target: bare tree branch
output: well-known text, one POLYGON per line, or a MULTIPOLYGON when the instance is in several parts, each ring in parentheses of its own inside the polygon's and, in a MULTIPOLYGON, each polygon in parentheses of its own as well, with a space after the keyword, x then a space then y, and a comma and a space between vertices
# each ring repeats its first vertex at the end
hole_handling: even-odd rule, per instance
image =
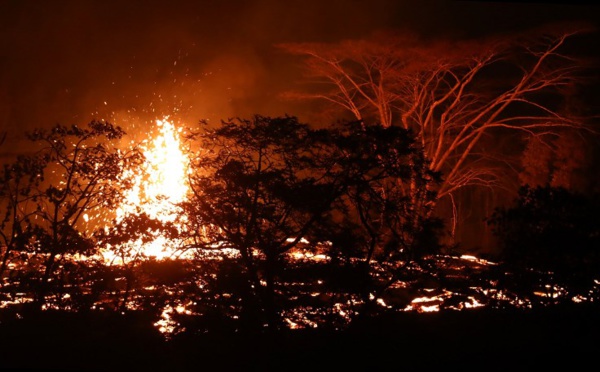
POLYGON ((578 75, 582 65, 575 57, 563 54, 562 49, 569 38, 588 30, 568 29, 560 31, 533 33, 511 37, 465 42, 421 42, 412 36, 400 35, 377 35, 371 39, 346 41, 338 44, 289 44, 280 46, 289 52, 306 57, 308 73, 335 88, 332 93, 321 93, 306 96, 327 100, 350 112, 359 120, 374 121, 383 126, 397 125, 412 129, 424 149, 431 171, 442 172, 444 180, 438 191, 438 198, 443 197, 467 185, 494 187, 502 177, 507 177, 497 167, 477 165, 482 153, 483 140, 488 133, 500 130, 526 133, 531 136, 542 136, 566 129, 585 129, 583 118, 564 113, 560 105, 564 92, 560 90, 578 83, 578 75))

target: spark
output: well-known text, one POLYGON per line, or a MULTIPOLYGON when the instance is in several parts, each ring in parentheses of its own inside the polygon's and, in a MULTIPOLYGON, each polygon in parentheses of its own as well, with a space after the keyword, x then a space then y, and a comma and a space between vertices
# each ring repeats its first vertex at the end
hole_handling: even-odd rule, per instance
MULTIPOLYGON (((187 182, 187 173, 189 160, 182 148, 180 137, 181 130, 177 130, 174 125, 166 119, 155 121, 160 133, 156 137, 142 145, 145 162, 142 167, 125 176, 133 179, 133 187, 126 193, 123 203, 117 208, 116 222, 122 222, 127 216, 144 213, 150 217, 164 223, 174 223, 177 217, 176 204, 182 202, 186 197, 189 191, 189 186, 187 182)), ((153 257, 160 259, 172 256, 180 242, 159 234, 154 234, 153 240, 147 243, 142 243, 140 239, 127 243, 132 247, 134 252, 147 257, 153 257)), ((108 252, 105 256, 113 260, 115 256, 114 247, 112 252, 108 252)))

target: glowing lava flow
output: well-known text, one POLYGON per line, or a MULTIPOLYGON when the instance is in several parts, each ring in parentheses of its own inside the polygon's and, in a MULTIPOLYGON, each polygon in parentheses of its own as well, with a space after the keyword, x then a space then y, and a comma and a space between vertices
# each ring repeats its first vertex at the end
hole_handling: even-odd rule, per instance
MULTIPOLYGON (((122 220, 127 216, 133 214, 145 213, 150 217, 163 222, 174 222, 177 217, 175 209, 175 204, 183 201, 189 190, 187 182, 187 169, 189 160, 182 150, 178 132, 173 124, 165 120, 156 120, 159 131, 159 135, 144 146, 145 165, 135 174, 129 175, 134 178, 134 186, 126 195, 122 204, 118 209, 116 218, 118 222, 122 220)), ((129 256, 140 255, 161 259, 172 255, 178 243, 163 236, 154 234, 152 242, 144 243, 139 240, 128 243, 131 247, 129 256)))

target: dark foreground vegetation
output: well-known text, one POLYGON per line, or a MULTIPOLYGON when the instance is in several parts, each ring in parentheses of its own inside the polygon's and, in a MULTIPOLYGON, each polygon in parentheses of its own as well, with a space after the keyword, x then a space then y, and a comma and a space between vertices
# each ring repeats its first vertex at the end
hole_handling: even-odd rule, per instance
POLYGON ((578 305, 534 310, 501 310, 478 309, 425 314, 403 313, 358 324, 344 331, 308 330, 290 330, 273 333, 222 333, 177 337, 166 341, 142 313, 117 314, 100 312, 84 314, 46 312, 37 317, 0 323, 0 368, 9 370, 38 371, 191 371, 210 369, 227 371, 248 370, 279 371, 379 370, 418 371, 447 370, 525 371, 549 369, 554 370, 581 370, 594 361, 598 345, 595 341, 600 330, 600 312, 598 306, 578 305))

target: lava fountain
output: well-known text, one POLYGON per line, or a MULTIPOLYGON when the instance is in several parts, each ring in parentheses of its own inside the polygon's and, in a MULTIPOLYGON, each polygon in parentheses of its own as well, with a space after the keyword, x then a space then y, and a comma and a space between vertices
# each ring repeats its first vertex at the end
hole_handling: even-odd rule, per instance
MULTIPOLYGON (((117 224, 128 216, 144 213, 150 217, 164 223, 174 223, 179 215, 176 211, 176 204, 184 201, 189 190, 187 179, 189 160, 182 148, 180 137, 181 129, 177 130, 174 125, 166 119, 156 121, 159 133, 154 139, 143 142, 141 146, 146 161, 141 168, 124 176, 133 178, 133 186, 126 194, 122 203, 118 208, 116 214, 117 224)), ((128 242, 129 258, 143 256, 161 259, 173 256, 181 242, 172 240, 158 233, 149 233, 153 236, 150 242, 144 242, 140 239, 128 242)), ((125 260, 122 254, 117 254, 114 246, 110 252, 104 256, 112 262, 116 259, 125 260)))

